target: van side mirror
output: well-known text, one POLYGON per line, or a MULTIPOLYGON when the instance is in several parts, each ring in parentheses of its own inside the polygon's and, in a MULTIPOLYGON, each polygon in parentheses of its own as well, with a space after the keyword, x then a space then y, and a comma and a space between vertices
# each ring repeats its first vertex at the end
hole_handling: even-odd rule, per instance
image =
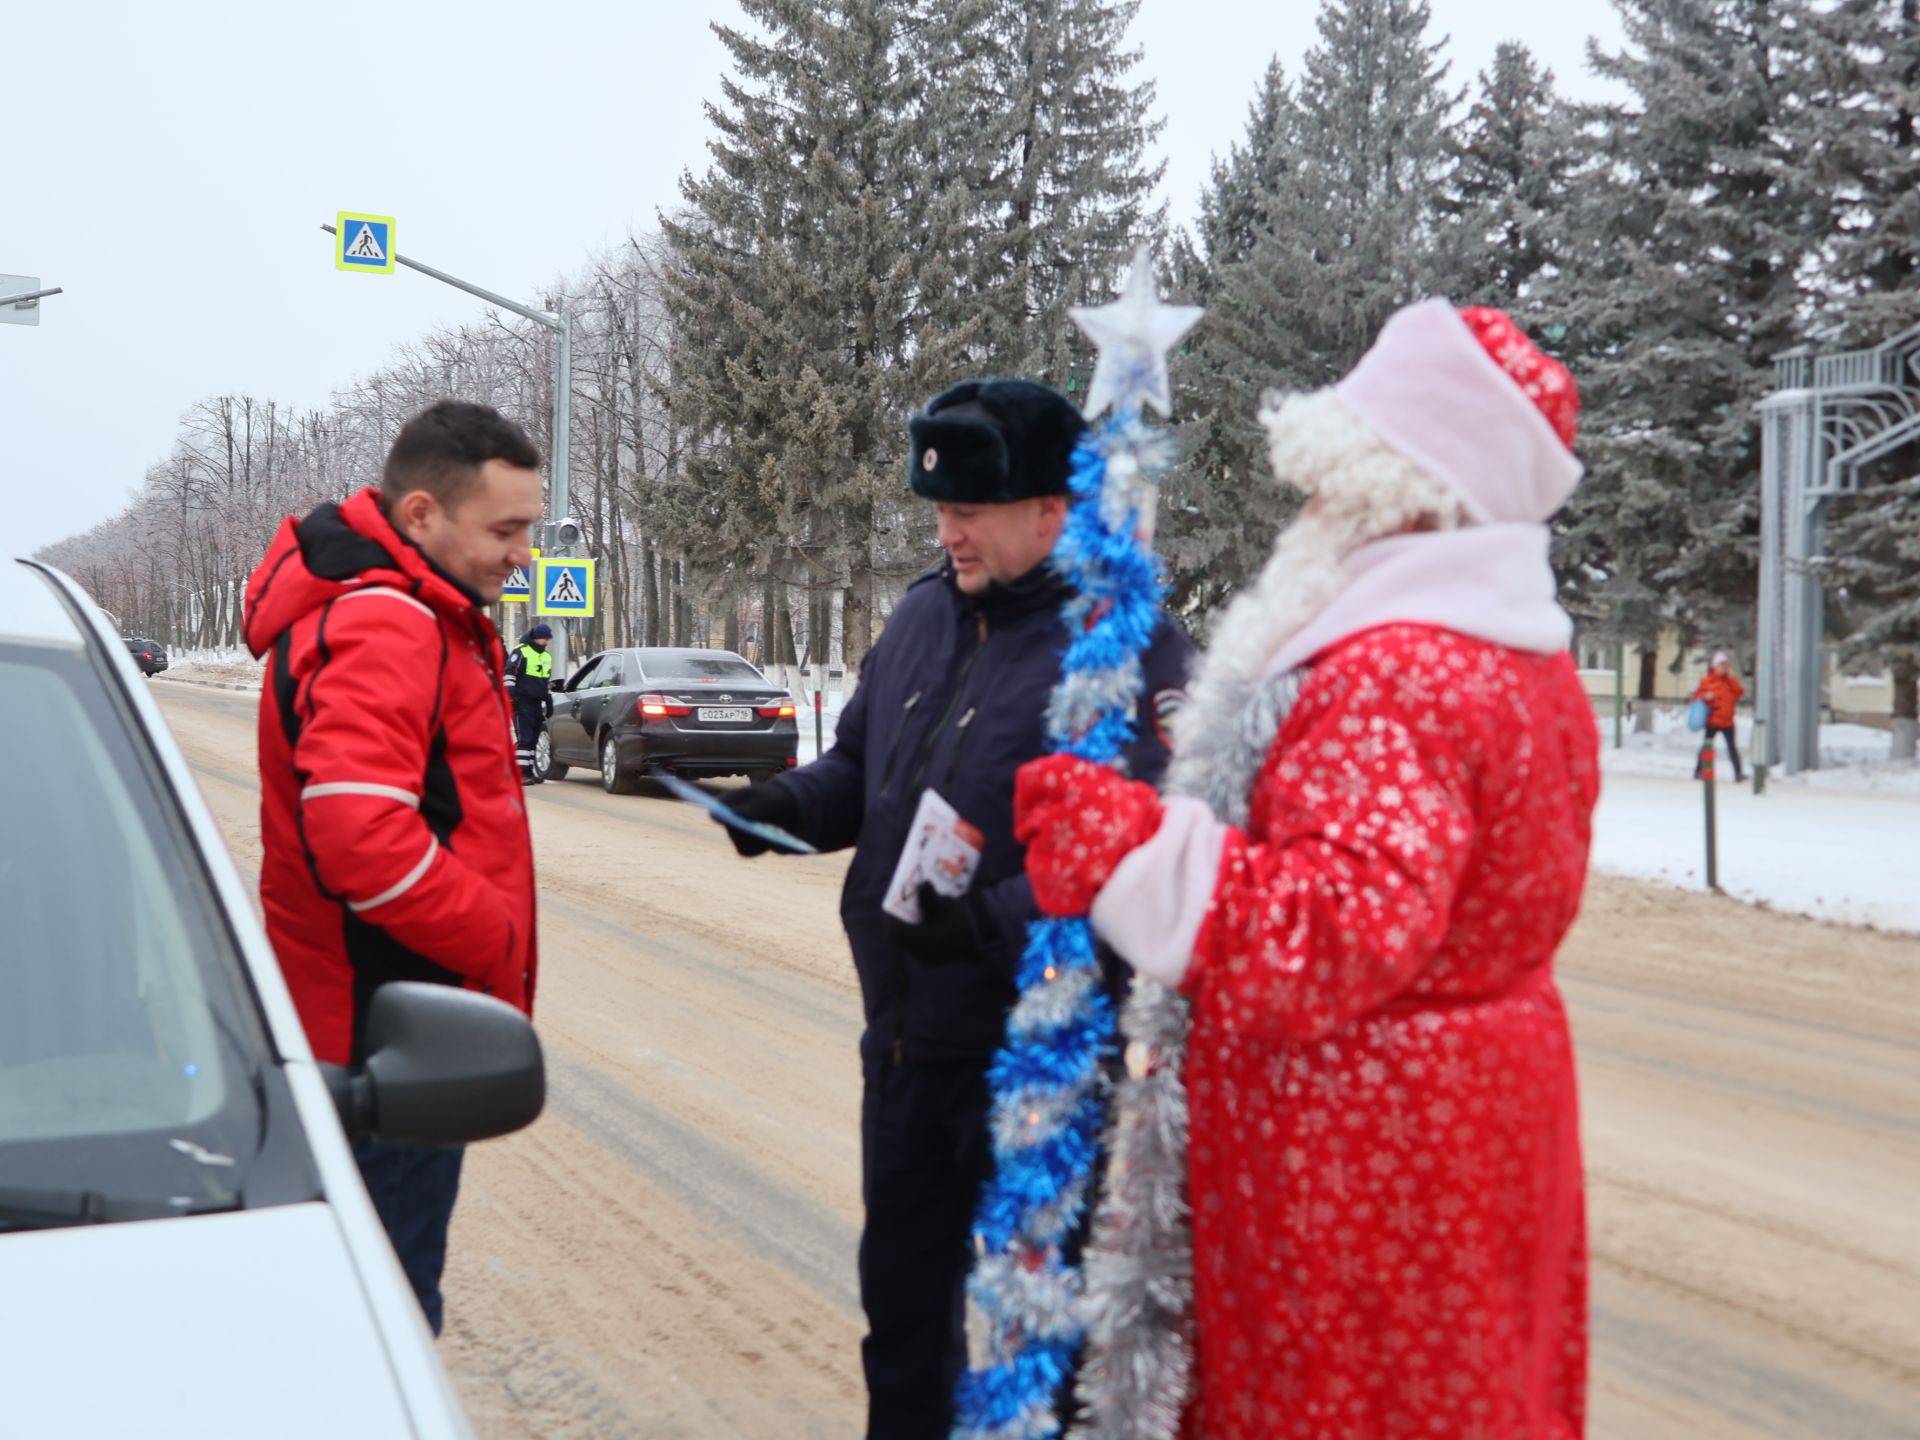
POLYGON ((392 982, 378 988, 369 1005, 365 1034, 367 1058, 360 1067, 322 1065, 328 1087, 350 1140, 366 1136, 385 1142, 451 1146, 509 1134, 530 1124, 544 1108, 545 1085, 543 1053, 530 1021, 514 1007, 490 997, 449 986, 415 982, 392 982))

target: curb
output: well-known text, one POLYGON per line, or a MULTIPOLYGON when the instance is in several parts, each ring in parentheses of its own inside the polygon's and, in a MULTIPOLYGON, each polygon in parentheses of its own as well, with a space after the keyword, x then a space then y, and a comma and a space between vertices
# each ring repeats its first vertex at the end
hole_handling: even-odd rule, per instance
POLYGON ((205 688, 216 688, 244 693, 257 694, 262 690, 260 685, 235 682, 178 677, 167 673, 162 673, 148 678, 152 680, 199 686, 205 688))

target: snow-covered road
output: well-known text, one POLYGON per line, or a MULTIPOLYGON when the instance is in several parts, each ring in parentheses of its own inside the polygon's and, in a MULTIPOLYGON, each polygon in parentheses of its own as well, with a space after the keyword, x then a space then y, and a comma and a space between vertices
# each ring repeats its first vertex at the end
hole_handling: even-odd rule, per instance
MULTIPOLYGON (((540 1031, 549 1069, 549 1112, 531 1130, 470 1152, 451 1244, 444 1358, 482 1440, 837 1438, 861 1432, 856 1250, 859 1222, 860 1003, 836 912, 843 856, 742 862, 706 817, 655 792, 611 797, 584 774, 527 792, 541 883, 540 1031)), ((1911 1435, 1920 1404, 1911 1296, 1920 1292, 1920 1161, 1910 1101, 1920 1083, 1920 999, 1912 983, 1914 941, 1751 910, 1717 897, 1598 875, 1559 962, 1580 1058, 1593 1268, 1592 1440, 1804 1440, 1911 1435)), ((161 681, 154 690, 244 871, 260 863, 255 697, 161 681)), ((1615 785, 1601 830, 1645 797, 1655 825, 1699 797, 1683 779, 1615 785)))

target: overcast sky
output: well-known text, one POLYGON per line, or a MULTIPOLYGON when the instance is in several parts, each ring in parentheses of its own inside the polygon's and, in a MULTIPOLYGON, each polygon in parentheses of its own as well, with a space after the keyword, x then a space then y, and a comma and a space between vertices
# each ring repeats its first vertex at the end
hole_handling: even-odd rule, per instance
MULTIPOLYGON (((228 391, 312 407, 383 363, 395 345, 480 312, 479 302, 416 273, 380 277, 337 273, 321 225, 343 209, 395 215, 400 253, 524 300, 675 201, 678 174, 705 162, 703 101, 716 98, 726 55, 707 25, 738 14, 731 0, 474 0, 389 3, 11 0, 0 90, 5 179, 0 179, 0 273, 36 276, 69 292, 44 302, 38 328, 0 327, 0 554, 25 553, 114 514, 149 465, 165 456, 180 414, 198 397, 228 391)), ((1259 73, 1276 52, 1293 69, 1313 40, 1313 4, 1250 0, 1144 0, 1135 31, 1165 119, 1166 196, 1178 221, 1190 216, 1211 157, 1238 139, 1259 73)), ((1618 20, 1606 0, 1511 6, 1480 0, 1431 0, 1436 31, 1450 34, 1456 79, 1471 80, 1504 38, 1525 40, 1575 96, 1596 93, 1584 59, 1587 36, 1618 44, 1618 20)))

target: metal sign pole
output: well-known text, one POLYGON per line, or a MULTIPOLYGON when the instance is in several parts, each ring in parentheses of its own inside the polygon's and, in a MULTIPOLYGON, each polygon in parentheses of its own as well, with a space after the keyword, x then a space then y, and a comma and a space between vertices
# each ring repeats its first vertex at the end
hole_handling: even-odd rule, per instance
POLYGON ((1709 890, 1717 892, 1719 888, 1717 874, 1716 792, 1714 739, 1710 731, 1701 750, 1699 760, 1700 777, 1703 785, 1705 813, 1706 878, 1709 890))
MULTIPOLYGON (((560 523, 566 519, 570 498, 568 466, 570 447, 571 349, 571 316, 563 301, 558 314, 530 308, 496 293, 398 253, 397 247, 390 256, 393 263, 426 275, 539 324, 555 333, 555 390, 553 424, 553 452, 550 458, 550 509, 548 553, 559 555, 565 547, 558 540, 560 523)), ((554 627, 553 647, 555 674, 566 675, 568 622, 563 618, 554 627)), ((339 234, 335 225, 325 223, 319 228, 333 236, 339 234)), ((538 597, 534 597, 534 610, 538 609, 538 597)))
MULTIPOLYGON (((568 516, 570 501, 571 322, 571 315, 563 299, 557 316, 555 355, 555 392, 552 454, 550 458, 551 495, 550 506, 556 527, 554 539, 558 541, 557 520, 568 516)), ((569 673, 569 621, 563 620, 556 626, 552 644, 555 651, 554 670, 563 676, 569 673)), ((556 544, 552 553, 561 553, 562 547, 556 544)))
POLYGON ((1616 641, 1615 647, 1614 726, 1614 746, 1616 750, 1623 748, 1624 694, 1624 642, 1616 641))

